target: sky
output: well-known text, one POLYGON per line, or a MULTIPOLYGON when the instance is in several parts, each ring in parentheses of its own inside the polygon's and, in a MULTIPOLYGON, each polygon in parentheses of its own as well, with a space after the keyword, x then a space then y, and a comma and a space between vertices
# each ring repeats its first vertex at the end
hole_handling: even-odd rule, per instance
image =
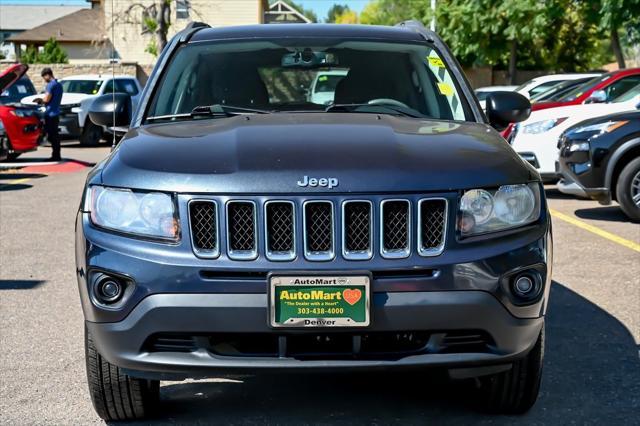
MULTIPOLYGON (((296 2, 302 5, 306 8, 314 11, 320 20, 323 20, 327 15, 327 13, 331 6, 336 3, 341 4, 347 4, 353 10, 359 13, 370 0, 296 0, 296 2)), ((0 0, 0 4, 35 4, 58 5, 73 5, 88 6, 88 2, 84 0, 0 0)))

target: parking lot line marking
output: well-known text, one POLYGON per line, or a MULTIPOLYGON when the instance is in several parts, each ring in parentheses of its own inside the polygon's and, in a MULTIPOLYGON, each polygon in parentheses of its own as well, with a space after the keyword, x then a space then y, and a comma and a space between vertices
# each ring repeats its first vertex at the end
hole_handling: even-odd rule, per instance
POLYGON ((634 242, 621 237, 606 231, 570 216, 553 209, 549 209, 552 216, 585 230, 593 233, 616 243, 631 249, 640 253, 640 245, 634 242))
POLYGON ((18 179, 10 181, 4 184, 0 184, 0 188, 3 188, 7 186, 15 185, 28 181, 33 178, 20 178, 22 179, 18 179))

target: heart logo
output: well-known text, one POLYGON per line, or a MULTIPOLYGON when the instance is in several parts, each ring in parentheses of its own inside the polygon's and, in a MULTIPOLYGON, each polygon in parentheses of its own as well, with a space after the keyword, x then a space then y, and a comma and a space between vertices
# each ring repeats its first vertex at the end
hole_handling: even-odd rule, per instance
POLYGON ((348 304, 352 305, 356 304, 361 298, 362 294, 361 290, 357 289, 347 289, 343 290, 343 298, 348 304))

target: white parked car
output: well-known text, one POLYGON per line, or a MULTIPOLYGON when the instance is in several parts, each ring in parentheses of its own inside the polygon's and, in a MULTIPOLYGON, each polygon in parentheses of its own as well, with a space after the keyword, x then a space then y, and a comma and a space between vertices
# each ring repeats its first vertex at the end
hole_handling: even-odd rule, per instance
POLYGON ((517 87, 515 90, 526 97, 531 98, 548 90, 559 83, 564 81, 581 79, 586 78, 592 78, 601 75, 600 73, 573 73, 569 74, 555 74, 542 76, 534 78, 517 87))
MULTIPOLYGON (((102 137, 103 132, 102 128, 93 124, 88 118, 89 108, 95 98, 104 94, 111 93, 115 86, 115 93, 126 93, 131 96, 133 105, 137 105, 142 89, 141 85, 135 77, 126 75, 116 75, 114 79, 110 74, 93 74, 66 77, 59 80, 63 88, 63 95, 61 103, 60 128, 60 135, 69 137, 78 138, 83 145, 96 145, 102 137)), ((39 94, 22 98, 22 104, 35 104, 34 100, 43 96, 39 94)))
POLYGON ((546 109, 532 112, 529 118, 516 126, 509 140, 514 150, 524 159, 534 166, 545 180, 552 181, 559 177, 556 163, 558 159, 559 151, 557 145, 561 134, 570 127, 584 120, 614 113, 640 109, 640 85, 637 85, 610 103, 600 103, 576 105, 546 109))
POLYGON ((309 89, 308 96, 308 101, 315 104, 326 105, 333 103, 336 88, 338 83, 347 75, 348 71, 346 70, 337 70, 319 71, 316 75, 309 89))

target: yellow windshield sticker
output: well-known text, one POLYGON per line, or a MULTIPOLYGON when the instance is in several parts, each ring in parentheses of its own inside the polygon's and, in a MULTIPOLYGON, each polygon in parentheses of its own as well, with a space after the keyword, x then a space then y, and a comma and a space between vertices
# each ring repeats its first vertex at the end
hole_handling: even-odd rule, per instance
POLYGON ((453 88, 452 86, 448 84, 443 82, 439 82, 437 85, 439 90, 442 95, 448 96, 452 96, 454 93, 453 88))
POLYGON ((320 81, 324 81, 328 80, 328 77, 325 75, 321 75, 323 76, 320 76, 318 80, 320 81))
POLYGON ((430 65, 441 68, 445 68, 445 66, 443 62, 440 58, 436 57, 428 57, 428 62, 429 60, 430 65))

